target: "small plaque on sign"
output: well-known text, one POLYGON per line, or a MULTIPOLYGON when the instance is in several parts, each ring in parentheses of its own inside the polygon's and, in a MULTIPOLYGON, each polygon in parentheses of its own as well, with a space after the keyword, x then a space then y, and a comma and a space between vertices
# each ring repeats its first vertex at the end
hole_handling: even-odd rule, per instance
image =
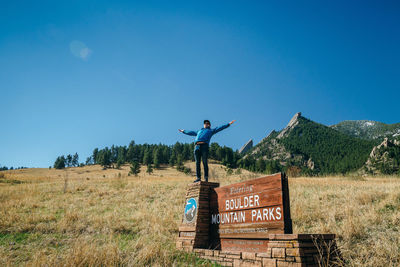
POLYGON ((195 217, 197 213, 197 202, 195 198, 190 198, 187 202, 185 208, 185 212, 184 216, 186 221, 188 222, 192 222, 195 217))
POLYGON ((247 239, 222 239, 221 242, 221 247, 225 249, 223 250, 236 251, 243 251, 243 247, 248 252, 264 252, 267 250, 268 246, 268 240, 247 239))

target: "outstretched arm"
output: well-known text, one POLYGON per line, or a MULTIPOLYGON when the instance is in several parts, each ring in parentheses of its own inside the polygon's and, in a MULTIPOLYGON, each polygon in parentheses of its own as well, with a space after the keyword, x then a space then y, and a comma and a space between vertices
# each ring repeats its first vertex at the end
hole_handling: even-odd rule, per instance
POLYGON ((215 134, 227 128, 237 120, 232 120, 232 121, 224 125, 217 127, 213 129, 213 134, 215 134))
POLYGON ((187 135, 193 136, 197 136, 197 132, 195 131, 189 131, 181 129, 179 129, 179 132, 183 133, 187 135))

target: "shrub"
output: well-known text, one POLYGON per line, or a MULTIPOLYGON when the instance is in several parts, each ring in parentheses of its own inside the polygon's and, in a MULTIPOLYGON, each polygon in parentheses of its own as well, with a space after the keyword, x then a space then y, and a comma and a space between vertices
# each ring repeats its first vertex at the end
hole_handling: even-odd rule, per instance
POLYGON ((288 166, 287 173, 289 177, 296 177, 300 176, 301 170, 301 168, 297 166, 290 166, 289 168, 288 166))
POLYGON ((188 175, 191 174, 191 169, 187 167, 183 167, 183 172, 188 175))

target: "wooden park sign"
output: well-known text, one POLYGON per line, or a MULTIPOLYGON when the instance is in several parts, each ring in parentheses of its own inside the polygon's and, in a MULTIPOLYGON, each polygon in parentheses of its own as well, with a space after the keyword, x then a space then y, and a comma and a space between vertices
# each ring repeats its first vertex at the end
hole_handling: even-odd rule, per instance
POLYGON ((210 213, 211 219, 210 233, 211 239, 216 241, 212 244, 217 247, 220 244, 222 250, 259 252, 268 248, 268 238, 270 234, 287 234, 292 233, 292 222, 290 216, 289 194, 287 177, 281 173, 263 177, 222 187, 215 188, 211 193, 210 198, 210 213))
POLYGON ((341 257, 335 241, 335 234, 292 234, 292 222, 290 214, 288 180, 283 172, 268 176, 220 187, 218 183, 201 182, 190 184, 186 196, 185 207, 181 224, 179 228, 179 234, 176 244, 178 249, 193 252, 199 257, 217 262, 223 266, 310 266, 334 266, 336 261, 341 257))
POLYGON ((265 250, 268 246, 268 238, 270 234, 292 234, 292 222, 290 216, 288 181, 285 174, 280 173, 222 187, 217 183, 202 182, 190 185, 186 198, 184 215, 179 230, 179 239, 187 245, 191 244, 193 248, 203 247, 233 251, 244 251, 259 252, 265 250))

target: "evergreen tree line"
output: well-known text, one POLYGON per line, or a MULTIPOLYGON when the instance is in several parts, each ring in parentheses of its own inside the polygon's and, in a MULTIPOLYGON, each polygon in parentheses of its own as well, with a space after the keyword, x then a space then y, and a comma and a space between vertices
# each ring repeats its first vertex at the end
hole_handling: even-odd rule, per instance
POLYGON ((249 155, 238 160, 237 165, 239 167, 253 172, 257 172, 262 173, 271 174, 286 170, 285 167, 280 164, 278 160, 266 160, 261 157, 257 158, 252 155, 249 154, 249 155))
POLYGON ((15 168, 11 166, 10 168, 9 168, 5 166, 1 167, 0 165, 0 171, 11 170, 26 169, 29 167, 20 166, 22 167, 15 167, 15 168))
MULTIPOLYGON (((94 164, 98 164, 106 168, 119 168, 123 164, 136 162, 140 164, 148 166, 151 165, 158 169, 162 165, 177 166, 177 170, 186 171, 183 166, 184 162, 189 160, 194 161, 194 143, 177 143, 173 145, 155 144, 136 144, 132 140, 128 146, 116 146, 106 147, 102 149, 96 148, 93 150, 92 155, 87 158, 84 164, 78 162, 79 157, 76 152, 71 161, 71 155, 57 157, 53 168, 60 169, 67 167, 89 165, 94 164)), ((223 147, 216 143, 211 143, 209 150, 209 159, 217 160, 229 168, 236 168, 240 156, 230 148, 225 146, 223 147)))
MULTIPOLYGON (((69 157, 61 156, 57 158, 53 168, 61 169, 66 167, 98 164, 106 168, 119 168, 123 164, 131 163, 131 168, 130 173, 136 175, 140 172, 140 165, 148 166, 147 172, 151 173, 153 168, 158 168, 162 165, 168 165, 175 168, 179 171, 190 173, 191 169, 184 167, 184 161, 194 161, 194 143, 182 143, 178 142, 174 145, 154 144, 136 144, 132 140, 128 146, 116 146, 106 147, 102 149, 96 148, 93 150, 92 155, 87 158, 84 164, 69 164, 69 157)), ((259 157, 258 159, 251 155, 243 157, 236 151, 229 147, 221 146, 217 143, 211 143, 209 150, 209 159, 218 161, 228 168, 241 168, 255 172, 270 174, 287 170, 276 160, 265 160, 259 157)))
POLYGON ((73 154, 75 155, 71 155, 69 154, 66 156, 63 155, 58 157, 57 158, 54 164, 54 168, 58 169, 62 169, 66 167, 76 167, 85 165, 82 162, 80 165, 79 161, 79 157, 78 153, 73 154))

